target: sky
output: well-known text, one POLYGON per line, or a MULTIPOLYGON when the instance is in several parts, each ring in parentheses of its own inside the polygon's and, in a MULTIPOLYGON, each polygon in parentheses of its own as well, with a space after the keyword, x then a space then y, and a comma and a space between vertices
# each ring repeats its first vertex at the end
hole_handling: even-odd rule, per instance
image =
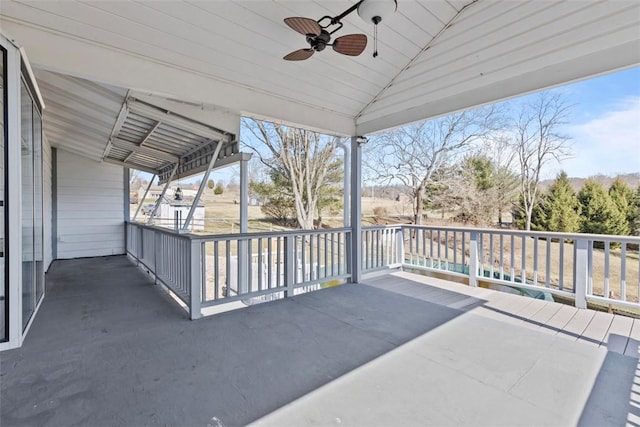
MULTIPOLYGON (((640 173, 640 66, 566 85, 553 89, 565 95, 571 107, 568 123, 561 132, 571 138, 572 156, 559 163, 550 163, 542 173, 542 179, 553 179, 563 170, 571 177, 579 177, 584 178, 596 175, 614 176, 626 173, 640 173)), ((238 177, 238 167, 233 167, 214 172, 211 177, 214 181, 227 183, 233 176, 238 177)), ((528 95, 509 101, 517 103, 527 101, 528 95)), ((189 183, 194 178, 188 178, 189 183)))
POLYGON ((572 106, 569 122, 565 127, 563 133, 571 138, 573 156, 559 164, 550 164, 545 173, 545 178, 553 178, 563 169, 570 177, 586 177, 600 174, 612 176, 623 173, 640 173, 640 66, 627 70, 621 71, 563 86, 555 89, 565 94, 572 106))

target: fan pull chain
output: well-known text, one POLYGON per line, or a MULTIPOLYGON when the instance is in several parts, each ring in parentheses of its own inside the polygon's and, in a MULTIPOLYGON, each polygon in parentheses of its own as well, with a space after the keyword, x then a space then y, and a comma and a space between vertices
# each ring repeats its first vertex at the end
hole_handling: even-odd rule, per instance
POLYGON ((377 43, 378 39, 378 24, 374 25, 374 51, 373 56, 375 59, 378 55, 377 43))

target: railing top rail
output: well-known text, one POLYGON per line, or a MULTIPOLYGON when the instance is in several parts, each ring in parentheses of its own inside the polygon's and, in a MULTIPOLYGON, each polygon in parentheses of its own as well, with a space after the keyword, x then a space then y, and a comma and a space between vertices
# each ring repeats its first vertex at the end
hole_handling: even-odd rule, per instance
POLYGON ((402 228, 403 226, 402 224, 399 224, 395 225, 383 225, 363 226, 362 229, 363 231, 370 230, 397 230, 402 228))
POLYGON ((330 233, 334 233, 351 232, 351 228, 335 228, 315 230, 301 230, 303 229, 266 232, 236 233, 199 235, 190 233, 180 233, 173 230, 157 226, 143 224, 135 222, 128 222, 128 223, 142 228, 151 229, 167 234, 192 240, 203 241, 211 241, 232 240, 276 237, 285 235, 294 235, 298 236, 305 235, 319 235, 330 233))
MULTIPOLYGON (((532 231, 499 229, 464 227, 435 226, 417 225, 403 225, 400 227, 417 229, 436 230, 463 232, 472 232, 492 234, 498 234, 519 236, 540 237, 544 237, 552 239, 569 239, 574 240, 583 239, 592 240, 600 242, 604 242, 609 241, 619 243, 631 243, 640 244, 640 236, 607 235, 601 234, 571 233, 532 231)), ((397 226, 389 226, 394 229, 397 226)))

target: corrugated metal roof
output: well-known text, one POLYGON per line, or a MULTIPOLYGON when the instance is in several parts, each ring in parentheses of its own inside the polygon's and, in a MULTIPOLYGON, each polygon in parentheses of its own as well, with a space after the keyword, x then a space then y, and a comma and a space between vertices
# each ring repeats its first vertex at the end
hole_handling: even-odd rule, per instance
POLYGON ((109 162, 159 175, 161 180, 167 179, 173 165, 180 163, 178 172, 182 177, 200 172, 203 162, 207 166, 219 142, 223 144, 218 160, 227 160, 239 152, 235 135, 139 100, 127 95, 127 90, 42 70, 37 73, 37 79, 43 95, 46 107, 44 113, 44 129, 52 146, 62 148, 96 160, 109 162))

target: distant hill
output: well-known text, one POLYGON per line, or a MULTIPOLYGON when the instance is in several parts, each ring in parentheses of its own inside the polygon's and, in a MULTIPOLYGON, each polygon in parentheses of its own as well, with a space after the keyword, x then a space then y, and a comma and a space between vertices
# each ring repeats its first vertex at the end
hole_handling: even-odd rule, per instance
MULTIPOLYGON (((605 188, 609 188, 613 181, 618 177, 630 187, 635 190, 640 184, 640 173, 629 173, 627 174, 622 174, 615 176, 597 175, 588 177, 602 184, 605 188)), ((576 192, 580 191, 585 182, 588 178, 569 177, 569 179, 573 187, 576 192)), ((553 183, 553 179, 540 181, 540 185, 542 189, 546 189, 553 183)))

